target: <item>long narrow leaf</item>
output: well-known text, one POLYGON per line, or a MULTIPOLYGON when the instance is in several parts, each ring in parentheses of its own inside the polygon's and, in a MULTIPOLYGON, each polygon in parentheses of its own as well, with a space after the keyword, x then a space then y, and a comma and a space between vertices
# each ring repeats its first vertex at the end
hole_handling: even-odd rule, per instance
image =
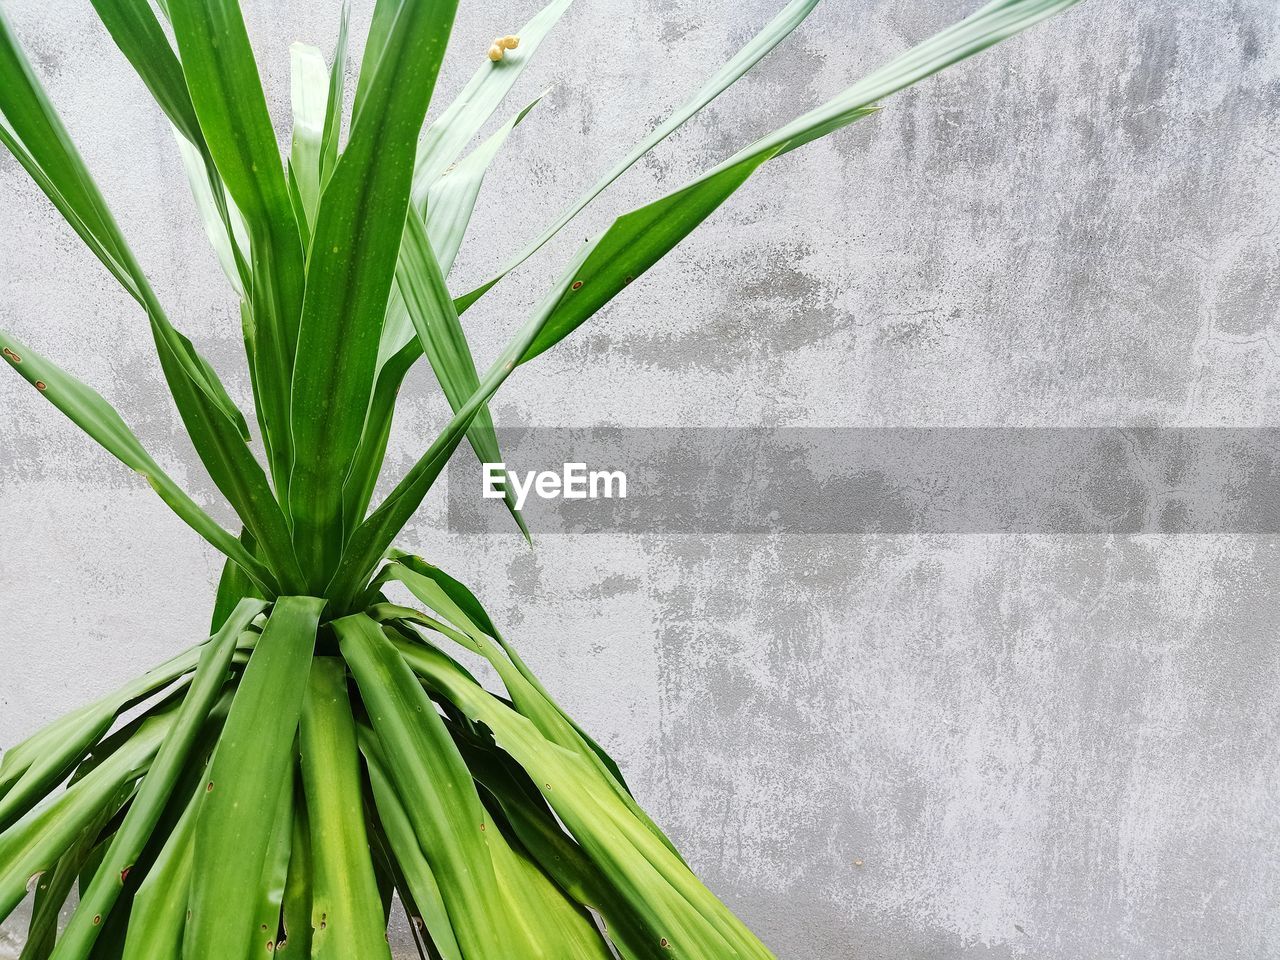
POLYGON ((505 276, 534 254, 556 235, 588 205, 632 166, 740 79, 802 23, 817 5, 818 0, 793 0, 786 7, 731 59, 691 98, 680 106, 585 192, 568 206, 547 229, 507 262, 489 281, 459 299, 459 313, 464 311, 505 276))
POLYGON ((329 98, 329 74, 320 51, 306 44, 296 43, 291 46, 291 79, 293 127, 289 165, 290 185, 295 207, 296 219, 308 238, 315 221, 322 184, 322 153, 329 98))
POLYGON ((355 727, 347 691, 346 668, 340 659, 321 657, 314 662, 301 725, 302 767, 314 855, 314 898, 312 910, 313 941, 310 956, 319 960, 390 957, 385 936, 385 924, 373 870, 363 811, 355 727))
POLYGON ((296 587, 297 565, 289 545, 285 519, 256 460, 246 445, 247 427, 212 370, 186 338, 171 325, 96 186, 0 12, 0 113, 6 122, 0 125, 0 140, 19 157, 32 176, 100 259, 147 312, 163 372, 190 437, 212 478, 262 544, 264 554, 283 577, 296 587))
MULTIPOLYGON (((195 669, 204 644, 185 651, 110 694, 67 715, 5 752, 0 768, 0 829, 4 830, 26 812, 71 771, 110 728, 120 714, 156 694, 195 669)), ((247 633, 239 638, 239 649, 247 649, 250 644, 247 633)))
POLYGON ((877 102, 1007 38, 1074 4, 1077 0, 996 0, 965 20, 929 39, 849 88, 838 97, 757 141, 683 188, 622 217, 600 237, 587 261, 575 272, 570 294, 562 299, 520 362, 526 362, 562 340, 674 247, 746 181, 764 163, 873 113, 877 102))
POLYGON ((335 580, 340 598, 347 603, 399 530, 410 519, 457 446, 469 423, 514 369, 562 340, 680 241, 719 206, 763 163, 870 114, 876 101, 1011 36, 1079 1, 1075 0, 996 0, 969 18, 921 44, 828 103, 748 147, 686 187, 617 220, 609 230, 583 247, 534 315, 516 335, 477 390, 382 505, 352 535, 335 580))
POLYGON ((386 223, 401 223, 407 211, 414 150, 452 25, 457 0, 380 0, 378 10, 398 11, 387 38, 366 51, 361 82, 367 92, 355 115, 351 136, 320 202, 312 246, 294 379, 292 434, 297 450, 288 497, 295 537, 304 565, 323 574, 314 589, 322 589, 337 563, 343 540, 342 483, 358 447, 375 376, 381 329, 399 250, 400 236, 386 230, 386 223))
MULTIPOLYGON (((407 218, 406 230, 396 274, 396 280, 421 344, 447 400, 455 411, 459 410, 480 385, 479 376, 440 266, 433 253, 425 224, 412 213, 407 218)), ((503 461, 489 409, 485 407, 478 410, 467 431, 467 436, 480 463, 503 461)), ((507 490, 505 496, 505 503, 525 536, 529 537, 529 531, 515 503, 514 492, 507 490)))
MULTIPOLYGON (((472 397, 455 413, 444 430, 377 509, 358 527, 350 538, 328 592, 339 609, 347 609, 370 576, 379 559, 414 513, 458 446, 474 418, 515 368, 517 360, 533 341, 567 288, 567 277, 561 287, 554 289, 495 362, 472 397)), ((588 255, 591 249, 590 244, 579 256, 570 272, 588 255)))
POLYGON ((519 48, 507 51, 499 62, 486 59, 452 103, 427 128, 418 149, 413 179, 413 202, 419 213, 429 209, 428 192, 454 163, 502 102, 533 58, 541 44, 568 10, 574 0, 553 0, 518 30, 519 48))
POLYGON ((684 864, 629 811, 599 772, 580 757, 547 741, 528 720, 493 697, 459 671, 450 659, 431 647, 393 639, 394 646, 414 671, 461 709, 467 718, 491 730, 496 743, 528 772, 545 800, 594 861, 604 865, 618 891, 653 931, 668 942, 677 956, 770 959, 772 955, 694 876, 684 864))
POLYGON ((321 185, 326 186, 335 166, 339 153, 339 143, 344 111, 350 4, 349 0, 343 0, 339 29, 328 87, 328 97, 321 140, 320 159, 321 185))
POLYGON ((179 821, 167 838, 135 897, 123 953, 123 960, 182 960, 182 941, 187 919, 187 907, 194 861, 194 843, 197 818, 204 792, 203 784, 190 799, 179 821))
POLYGON ((499 675, 517 710, 534 723, 542 735, 555 744, 578 755, 599 769, 635 817, 645 824, 674 855, 682 858, 676 847, 631 795, 617 766, 603 749, 581 730, 555 702, 506 640, 502 638, 472 592, 443 571, 415 557, 394 550, 391 555, 396 560, 385 568, 374 584, 393 579, 403 584, 414 596, 465 633, 473 650, 485 658, 499 675))
POLYGON ((80 873, 90 865, 102 831, 133 794, 133 784, 129 783, 123 786, 99 811, 85 828, 70 849, 61 857, 53 870, 43 875, 37 883, 31 922, 26 943, 18 960, 47 960, 54 952, 61 912, 80 873))
POLYGON ((0 916, 7 916, 26 895, 28 884, 34 876, 51 868, 107 801, 123 787, 144 773, 173 722, 174 715, 171 711, 149 717, 138 726, 121 746, 49 804, 32 811, 0 837, 0 916))
POLYGON ((187 761, 190 750, 224 686, 239 636, 266 606, 264 601, 244 600, 237 607, 220 632, 205 645, 191 685, 176 715, 173 725, 141 785, 138 793, 87 890, 82 892, 79 903, 53 954, 54 960, 69 960, 89 952, 101 929, 101 919, 110 913, 129 869, 136 861, 164 809, 187 761))
POLYGON ((114 41, 128 60, 171 122, 192 145, 202 146, 204 141, 183 73, 182 67, 149 3, 138 0, 92 0, 93 7, 114 41))
POLYGON ((432 866, 463 956, 525 958, 532 951, 498 894, 494 868, 486 839, 487 819, 471 777, 436 710, 378 624, 360 614, 334 621, 342 652, 353 673, 387 763, 386 769, 400 798, 413 798, 407 808, 422 850, 432 866))
POLYGON ((282 907, 282 925, 285 936, 277 945, 276 953, 288 957, 310 958, 313 932, 312 917, 314 874, 309 818, 303 790, 299 783, 294 790, 293 838, 282 907))
POLYGON ((195 111, 211 154, 230 195, 247 222, 251 238, 252 288, 250 294, 255 331, 254 366, 267 447, 277 485, 287 484, 291 460, 289 426, 290 387, 297 344, 304 280, 304 256, 299 230, 292 211, 277 143, 251 48, 237 0, 172 0, 169 12, 195 111))
MULTIPOLYGON (((394 410, 394 401, 406 373, 423 353, 423 344, 416 334, 406 301, 396 285, 392 289, 380 345, 377 378, 354 461, 344 487, 344 530, 351 531, 365 517, 383 460, 394 410)), ((426 226, 431 248, 437 255, 441 273, 447 275, 460 246, 487 171, 512 129, 523 119, 538 101, 534 101, 499 129, 446 176, 439 179, 431 190, 426 226)), ((496 432, 487 438, 482 425, 475 425, 470 433, 491 451, 497 448, 496 432)), ((405 269, 406 249, 410 239, 407 227, 396 272, 405 269)), ((499 454, 481 459, 502 460, 499 454)))
POLYGON ((361 749, 366 759, 371 787, 379 817, 398 867, 411 893, 419 914, 417 918, 425 927, 435 948, 444 960, 463 960, 462 955, 439 884, 423 853, 411 820, 399 798, 388 774, 376 736, 371 730, 364 730, 360 738, 361 749))
POLYGON ((253 557, 236 538, 207 515, 154 461, 115 410, 97 393, 15 338, 0 332, 4 357, 12 367, 80 428, 124 464, 140 474, 173 511, 213 546, 235 562, 265 590, 276 589, 274 577, 262 562, 253 557))
POLYGON ((257 906, 257 893, 264 870, 281 791, 293 787, 291 756, 323 601, 305 597, 282 597, 275 603, 265 629, 244 672, 211 768, 195 838, 195 864, 190 903, 190 920, 184 950, 189 959, 246 956, 257 906))

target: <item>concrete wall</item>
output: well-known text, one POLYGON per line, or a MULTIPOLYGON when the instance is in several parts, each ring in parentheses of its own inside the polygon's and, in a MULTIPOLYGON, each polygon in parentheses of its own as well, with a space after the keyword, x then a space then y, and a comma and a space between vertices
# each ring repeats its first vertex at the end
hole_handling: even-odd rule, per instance
MULTIPOLYGON (((1103 960, 1280 957, 1280 652, 1276 538, 1224 536, 548 537, 531 553, 516 536, 449 537, 442 495, 433 495, 405 540, 475 585, 551 688, 622 761, 640 796, 710 884, 787 960, 1103 960)), ((571 343, 519 374, 493 405, 498 423, 544 425, 1275 425, 1280 414, 1277 241, 1280 213, 1280 10, 1272 0, 1091 3, 888 104, 882 115, 768 167, 696 236, 571 343)), ((131 475, 98 451, 13 376, 0 381, 0 743, 8 743, 192 641, 205 627, 218 560, 131 475)), ((455 279, 460 287, 482 276, 683 97, 778 8, 782 0, 580 0, 522 85, 527 96, 555 84, 494 169, 455 279)), ((166 127, 82 0, 3 2, 168 306, 247 403, 235 306, 198 229, 166 127)), ((969 1, 831 0, 748 80, 634 170, 582 225, 467 319, 481 358, 490 358, 575 243, 622 210, 693 173, 971 9, 969 1)), ((177 480, 213 499, 163 390, 143 321, 7 156, 0 160, 0 324, 64 363, 114 401, 177 480)), ((337 1, 246 2, 278 120, 287 116, 287 43, 298 37, 331 48, 337 1)), ((493 35, 517 28, 535 2, 465 3, 441 92, 456 90, 493 35)), ((443 420, 422 372, 406 388, 390 459, 401 470, 443 420)))

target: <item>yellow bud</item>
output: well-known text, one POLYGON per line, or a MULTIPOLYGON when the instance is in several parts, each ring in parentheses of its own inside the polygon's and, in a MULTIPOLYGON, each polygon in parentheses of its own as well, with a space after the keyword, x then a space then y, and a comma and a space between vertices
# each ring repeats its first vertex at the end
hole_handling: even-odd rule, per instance
POLYGON ((488 56, 491 61, 497 62, 502 60, 504 56, 504 51, 503 47, 496 43, 491 46, 488 52, 488 56))
POLYGON ((508 35, 501 38, 499 42, 501 46, 507 49, 514 49, 518 48, 520 41, 520 37, 513 35, 508 35))

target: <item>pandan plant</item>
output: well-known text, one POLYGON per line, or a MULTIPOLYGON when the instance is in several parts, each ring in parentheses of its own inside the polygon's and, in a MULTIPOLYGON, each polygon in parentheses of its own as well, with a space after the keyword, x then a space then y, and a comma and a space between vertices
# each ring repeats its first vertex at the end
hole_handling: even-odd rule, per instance
POLYGON ((147 317, 165 381, 200 460, 243 526, 237 533, 220 526, 169 477, 101 396, 20 341, 0 334, 4 361, 110 453, 139 474, 180 517, 226 557, 208 637, 109 696, 73 712, 5 752, 0 770, 0 920, 34 894, 24 957, 222 960, 269 955, 363 960, 388 956, 387 923, 396 896, 407 911, 420 956, 460 960, 772 957, 769 951, 701 882, 629 791, 619 767, 545 690, 469 588, 396 541, 464 437, 482 462, 502 459, 486 404, 515 369, 557 345, 671 250, 766 162, 873 113, 886 97, 1071 5, 1074 0, 997 0, 673 191, 620 217, 576 253, 496 360, 481 374, 458 319, 637 160, 745 74, 805 19, 818 0, 794 0, 699 90, 480 288, 453 291, 447 280, 487 169, 527 106, 468 151, 572 0, 554 0, 522 28, 475 52, 480 67, 456 99, 423 128, 458 0, 377 0, 347 118, 345 12, 332 65, 306 45, 293 47, 293 139, 282 159, 237 0, 92 0, 98 17, 171 122, 205 227, 240 305, 257 430, 237 408, 214 369, 170 321, 12 32, 0 13, 0 140, 147 317), (410 470, 372 507, 399 388, 408 370, 425 355, 454 414, 410 470), (488 663, 505 691, 488 691, 464 664, 488 663))

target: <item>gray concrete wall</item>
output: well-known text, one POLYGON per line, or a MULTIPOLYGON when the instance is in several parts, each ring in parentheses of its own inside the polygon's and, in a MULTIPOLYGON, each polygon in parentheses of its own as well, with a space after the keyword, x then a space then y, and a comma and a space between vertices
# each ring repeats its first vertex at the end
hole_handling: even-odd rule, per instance
MULTIPOLYGON (((513 535, 450 537, 435 494, 405 540, 478 588, 546 682, 623 763, 640 796, 706 879, 785 960, 1152 960, 1280 957, 1280 665, 1277 539, 1245 536, 548 537, 532 553, 513 535)), ((544 425, 1276 425, 1280 416, 1277 243, 1280 203, 1280 10, 1272 0, 1091 3, 888 104, 882 115, 768 167, 670 259, 572 342, 519 374, 493 404, 498 423, 544 425)), ((218 560, 127 471, 116 466, 12 376, 0 383, 0 744, 13 740, 192 641, 205 626, 218 560)), ((483 276, 762 24, 782 0, 579 0, 522 87, 530 95, 555 84, 494 169, 455 279, 460 287, 483 276)), ((201 237, 165 125, 81 0, 3 0, 167 305, 248 403, 234 304, 201 237)), ((467 319, 481 358, 490 357, 575 243, 619 212, 702 168, 972 8, 968 1, 831 0, 751 78, 643 163, 573 232, 467 319)), ((163 389, 142 319, 8 158, 0 159, 0 324, 60 360, 115 402, 176 479, 211 497, 163 389)), ((277 118, 287 116, 287 44, 296 37, 331 47, 337 0, 247 3, 277 118)), ((515 29, 534 2, 465 3, 441 92, 456 90, 493 35, 515 29)), ((401 470, 443 421, 426 373, 407 386, 390 459, 401 470)))

